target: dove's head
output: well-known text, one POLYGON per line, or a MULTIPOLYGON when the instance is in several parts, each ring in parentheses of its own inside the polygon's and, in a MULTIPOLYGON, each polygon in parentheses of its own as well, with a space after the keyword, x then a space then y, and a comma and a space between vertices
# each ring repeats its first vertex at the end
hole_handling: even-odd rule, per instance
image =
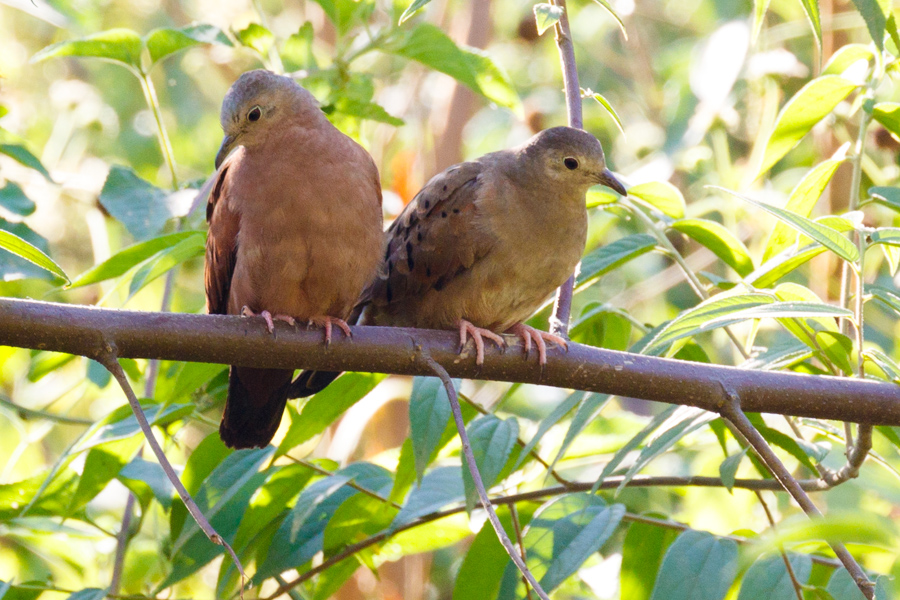
POLYGON ((233 84, 224 97, 221 113, 221 123, 225 136, 215 162, 217 168, 233 148, 240 146, 251 147, 260 142, 272 131, 276 131, 283 127, 289 119, 311 115, 321 116, 316 99, 306 90, 289 77, 277 75, 262 68, 245 73, 233 84))
POLYGON ((539 132, 521 147, 521 151, 531 164, 531 171, 540 173, 542 177, 548 178, 562 186, 586 189, 597 184, 602 184, 614 190, 623 196, 627 193, 624 187, 607 168, 603 151, 599 141, 592 135, 582 130, 568 127, 555 127, 539 132))

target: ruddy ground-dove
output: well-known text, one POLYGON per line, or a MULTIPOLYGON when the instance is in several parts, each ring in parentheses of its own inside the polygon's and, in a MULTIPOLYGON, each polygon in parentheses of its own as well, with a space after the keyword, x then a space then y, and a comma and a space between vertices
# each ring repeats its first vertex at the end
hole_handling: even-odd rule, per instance
POLYGON ((542 131, 518 147, 488 154, 474 161, 452 166, 429 181, 388 229, 384 268, 370 289, 362 323, 367 324, 458 330, 462 346, 471 334, 477 348, 476 362, 483 362, 483 336, 504 345, 498 333, 507 332, 521 336, 527 354, 534 340, 541 364, 546 363, 546 339, 565 346, 565 340, 523 324, 573 272, 584 251, 587 229, 586 192, 592 185, 603 184, 624 195, 626 190, 607 168, 601 145, 593 135, 570 127, 556 127, 542 131))
MULTIPOLYGON (((205 279, 208 313, 262 315, 271 333, 276 320, 324 325, 328 343, 333 325, 350 334, 345 322, 364 288, 374 280, 383 248, 381 193, 378 171, 369 153, 329 122, 311 94, 291 79, 262 69, 242 74, 224 97, 220 121, 226 135, 216 159, 217 169, 207 207, 209 225, 205 279)), ((277 431, 291 387, 292 370, 230 367, 228 397, 220 427, 221 438, 230 448, 265 447, 277 431)))
MULTIPOLYGON (((592 185, 603 184, 625 196, 626 190, 607 168, 600 142, 588 132, 568 127, 557 127, 542 131, 518 147, 488 154, 474 161, 454 165, 431 179, 388 228, 386 252, 380 274, 363 296, 362 324, 459 330, 461 350, 470 334, 476 346, 476 363, 483 363, 484 336, 503 346, 502 332, 513 333, 522 337, 527 357, 533 340, 538 349, 540 365, 546 363, 546 339, 565 346, 566 340, 523 324, 573 272, 584 251, 587 229, 586 192, 592 185)), ((307 371, 305 396, 322 389, 339 374, 307 371)))

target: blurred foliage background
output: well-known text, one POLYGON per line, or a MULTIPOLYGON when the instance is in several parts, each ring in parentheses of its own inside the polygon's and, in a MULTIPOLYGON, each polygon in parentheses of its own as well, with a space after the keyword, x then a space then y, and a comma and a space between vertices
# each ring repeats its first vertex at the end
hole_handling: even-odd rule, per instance
MULTIPOLYGON (((898 169, 897 63, 890 4, 872 1, 615 0, 611 4, 572 0, 569 8, 585 110, 585 128, 602 140, 610 164, 633 191, 629 201, 592 191, 588 254, 575 303, 572 339, 592 345, 744 366, 897 380, 896 316, 898 169), (712 185, 814 217, 845 216, 824 223, 867 258, 845 256, 802 227, 772 242, 776 219, 712 185), (711 314, 694 310, 703 297, 722 293, 751 303, 805 301, 775 314, 782 320, 735 319, 731 332, 703 327, 711 314), (854 327, 837 328, 844 264, 853 264, 874 287, 850 314, 865 325, 864 357, 854 327), (800 98, 798 115, 782 107, 825 73, 847 88, 800 98), (688 333, 677 337, 663 324, 680 315, 688 333), (616 117, 591 97, 596 92, 615 109, 616 117)), ((226 89, 244 70, 261 67, 292 73, 317 96, 331 119, 370 150, 381 170, 386 220, 394 217, 432 175, 458 161, 519 143, 540 129, 567 123, 558 56, 551 29, 539 36, 531 4, 515 0, 435 0, 411 15, 405 2, 266 0, 3 0, 0 13, 0 226, 46 252, 74 282, 73 286, 11 254, 0 252, 0 294, 140 310, 203 312, 203 210, 189 212, 195 191, 210 173, 221 136, 217 112, 226 89), (64 42, 111 31, 80 47, 64 42)), ((360 540, 425 516, 420 523, 324 570, 291 592, 301 598, 515 598, 525 594, 479 511, 428 520, 436 509, 460 504, 464 495, 455 430, 417 431, 416 410, 445 403, 433 381, 351 374, 305 404, 292 405, 272 448, 228 454, 215 433, 224 394, 224 367, 197 365, 124 361, 171 460, 260 585, 245 593, 261 597, 360 540), (429 504, 415 491, 441 492, 429 504)), ((122 395, 102 366, 85 359, 0 346, 0 582, 0 598, 233 597, 239 588, 234 569, 195 529, 146 450, 122 395), (124 514, 127 551, 115 567, 124 514)), ((821 529, 808 525, 786 495, 720 487, 626 487, 619 493, 553 495, 499 511, 508 526, 542 514, 523 534, 530 562, 558 598, 797 598, 777 549, 787 547, 805 598, 858 598, 846 574, 836 569, 822 538, 845 540, 872 575, 899 573, 896 518, 900 500, 900 431, 886 426, 876 430, 873 455, 856 478, 814 498, 831 519, 821 529)), ((470 432, 485 456, 499 452, 489 481, 498 495, 615 475, 764 476, 715 416, 620 398, 531 386, 464 381, 470 432)), ((799 479, 844 464, 844 437, 839 424, 753 417, 799 479)), ((887 598, 894 584, 882 577, 878 593, 887 598)), ((522 240, 522 252, 553 252, 522 240)), ((547 307, 533 321, 546 327, 547 307)))

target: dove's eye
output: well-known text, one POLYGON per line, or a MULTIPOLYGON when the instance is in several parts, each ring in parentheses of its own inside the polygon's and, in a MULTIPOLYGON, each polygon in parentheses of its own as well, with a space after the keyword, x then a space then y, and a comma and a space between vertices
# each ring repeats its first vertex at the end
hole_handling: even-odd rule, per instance
POLYGON ((563 162, 566 168, 570 170, 574 170, 578 168, 579 164, 577 159, 570 157, 566 157, 563 162))
POLYGON ((255 122, 259 120, 261 116, 261 109, 259 106, 255 106, 248 112, 247 117, 250 122, 255 122))

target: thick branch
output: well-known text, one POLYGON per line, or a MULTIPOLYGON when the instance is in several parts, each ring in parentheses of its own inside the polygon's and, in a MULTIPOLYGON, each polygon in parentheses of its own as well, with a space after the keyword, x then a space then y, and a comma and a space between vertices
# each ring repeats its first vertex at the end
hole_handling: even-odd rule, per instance
POLYGON ((840 420, 877 425, 900 425, 900 386, 874 381, 751 370, 658 358, 606 350, 570 343, 567 354, 553 348, 542 371, 534 359, 524 360, 521 348, 515 346, 503 352, 489 349, 482 367, 476 367, 472 351, 459 357, 455 332, 376 327, 354 327, 352 340, 337 338, 326 351, 320 330, 293 329, 277 322, 275 337, 267 333, 262 318, 123 311, 7 298, 0 300, 0 345, 62 352, 97 358, 106 355, 113 346, 121 358, 150 358, 274 368, 312 368, 321 370, 378 372, 408 375, 432 375, 431 370, 416 359, 416 345, 426 351, 454 377, 540 384, 699 407, 718 412, 724 383, 739 396, 746 411, 840 420))

